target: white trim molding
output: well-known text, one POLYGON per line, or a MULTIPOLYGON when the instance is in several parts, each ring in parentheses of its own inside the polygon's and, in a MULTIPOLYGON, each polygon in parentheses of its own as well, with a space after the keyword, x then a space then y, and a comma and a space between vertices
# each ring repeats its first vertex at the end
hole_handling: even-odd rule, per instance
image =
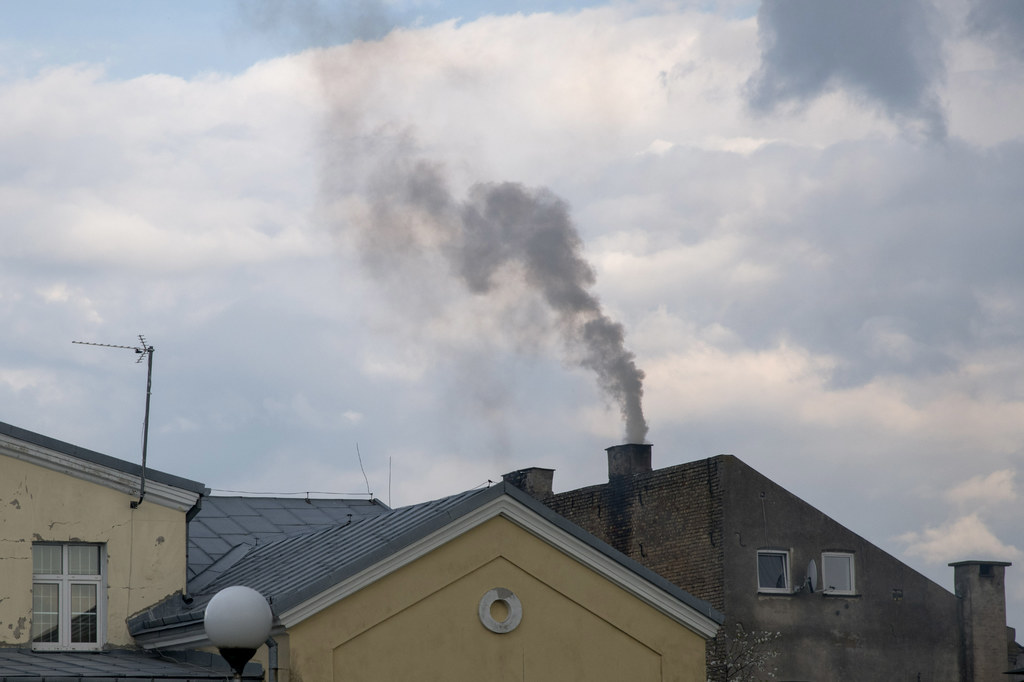
MULTIPOLYGON (((121 471, 2 434, 0 434, 0 454, 110 488, 132 497, 139 497, 141 488, 141 477, 121 471)), ((157 504, 180 511, 187 511, 195 505, 201 494, 155 481, 147 477, 145 501, 157 504)))

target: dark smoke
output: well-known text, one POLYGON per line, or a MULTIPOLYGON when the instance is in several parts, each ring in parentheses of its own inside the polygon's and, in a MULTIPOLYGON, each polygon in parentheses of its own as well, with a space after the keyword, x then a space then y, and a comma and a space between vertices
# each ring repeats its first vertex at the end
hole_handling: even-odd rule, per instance
MULTIPOLYGON (((367 269, 382 279, 415 270, 429 277, 429 266, 421 265, 439 255, 472 293, 484 296, 493 290, 498 273, 518 266, 526 283, 539 293, 555 315, 563 338, 579 365, 595 372, 599 386, 619 407, 625 422, 627 442, 644 443, 648 429, 641 407, 643 372, 636 366, 634 355, 625 348, 623 327, 606 316, 591 289, 595 283, 594 271, 581 255, 582 242, 571 221, 567 204, 546 189, 531 189, 515 183, 475 184, 462 204, 455 202, 437 166, 413 161, 413 141, 402 131, 361 132, 357 108, 340 96, 330 106, 323 149, 326 153, 324 189, 331 204, 361 182, 352 176, 360 158, 391 158, 371 185, 372 204, 370 220, 352 220, 367 269)), ((396 25, 391 6, 380 0, 333 3, 322 0, 266 1, 238 3, 239 17, 251 28, 291 39, 299 47, 324 46, 353 39, 377 39, 396 25)), ((359 70, 356 63, 336 63, 325 50, 316 64, 329 101, 339 82, 347 82, 359 70)))
POLYGON ((594 271, 581 255, 582 242, 570 218, 568 204, 551 192, 508 182, 473 185, 464 201, 454 200, 438 166, 404 159, 387 166, 372 189, 372 211, 360 234, 363 255, 372 270, 379 272, 414 255, 424 257, 440 254, 451 270, 470 292, 485 296, 500 286, 500 274, 513 270, 541 296, 555 316, 560 333, 579 365, 593 371, 602 390, 618 405, 625 422, 628 442, 643 443, 648 429, 641 407, 643 372, 636 365, 634 355, 625 348, 623 326, 607 317, 591 289, 595 283, 594 271))

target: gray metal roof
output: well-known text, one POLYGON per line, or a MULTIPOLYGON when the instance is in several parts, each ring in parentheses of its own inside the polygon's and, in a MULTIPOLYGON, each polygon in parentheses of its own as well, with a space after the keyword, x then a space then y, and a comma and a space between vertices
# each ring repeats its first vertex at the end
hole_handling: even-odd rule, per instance
MULTIPOLYGON (((97 652, 36 652, 21 648, 0 648, 0 682, 32 680, 44 682, 69 682, 73 680, 90 680, 97 682, 162 680, 168 682, 194 682, 210 680, 230 680, 232 674, 228 665, 219 655, 202 652, 168 652, 160 654, 134 650, 113 650, 97 652)), ((262 667, 254 663, 246 665, 244 680, 263 680, 262 667)))
MULTIPOLYGON (((99 465, 136 476, 141 476, 143 470, 141 465, 119 459, 8 424, 0 422, 0 434, 99 465)), ((146 467, 145 474, 147 479, 195 493, 206 495, 209 491, 204 484, 146 467)))
POLYGON ((188 578, 195 583, 190 585, 190 590, 199 590, 211 577, 201 575, 220 561, 218 568, 223 569, 235 555, 231 550, 242 546, 246 548, 261 545, 284 536, 340 525, 388 511, 388 507, 378 500, 309 498, 285 498, 212 496, 203 499, 201 511, 189 522, 188 578))
POLYGON ((137 637, 172 628, 201 625, 206 604, 222 588, 233 585, 245 585, 258 591, 270 600, 274 613, 282 613, 382 560, 502 495, 509 495, 548 521, 621 564, 670 595, 718 623, 724 622, 724 616, 704 601, 696 598, 578 527, 513 486, 501 482, 494 486, 356 519, 351 522, 301 534, 285 535, 266 544, 253 547, 213 580, 191 594, 187 604, 180 598, 172 598, 129 621, 130 631, 137 637))

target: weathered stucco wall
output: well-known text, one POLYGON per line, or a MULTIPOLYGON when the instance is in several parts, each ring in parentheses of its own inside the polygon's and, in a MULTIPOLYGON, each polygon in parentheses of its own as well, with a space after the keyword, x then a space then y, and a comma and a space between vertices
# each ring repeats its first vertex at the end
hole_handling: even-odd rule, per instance
POLYGON ((723 457, 725 561, 724 559, 726 631, 735 623, 742 623, 747 630, 783 633, 776 643, 778 679, 819 680, 878 679, 913 682, 920 680, 957 682, 959 678, 957 658, 958 645, 957 602, 955 596, 733 457, 723 457), (830 595, 821 590, 813 594, 805 590, 783 595, 758 593, 757 549, 777 548, 789 551, 791 586, 797 588, 805 582, 809 561, 814 559, 820 580, 823 550, 850 552, 854 555, 855 595, 849 596, 830 595))
POLYGON ((290 629, 290 678, 293 682, 331 680, 433 679, 456 680, 671 680, 681 682, 704 682, 704 639, 504 518, 494 518, 290 629), (523 617, 520 626, 508 634, 495 634, 481 625, 476 608, 482 596, 496 586, 512 590, 521 601, 523 617))
POLYGON ((29 644, 32 608, 32 542, 68 542, 101 543, 105 546, 107 594, 106 643, 118 646, 133 645, 125 624, 126 618, 184 587, 186 572, 186 513, 145 501, 134 511, 129 505, 134 498, 110 488, 0 454, 0 640, 0 644, 29 644))

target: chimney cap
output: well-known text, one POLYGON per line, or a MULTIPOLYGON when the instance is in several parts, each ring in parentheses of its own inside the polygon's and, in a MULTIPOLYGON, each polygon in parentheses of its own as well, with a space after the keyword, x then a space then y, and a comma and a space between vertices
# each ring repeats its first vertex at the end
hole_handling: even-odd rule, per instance
POLYGON ((552 486, 554 469, 538 467, 529 467, 507 473, 502 476, 504 482, 525 492, 536 499, 541 500, 552 495, 554 490, 552 486))
POLYGON ((651 458, 652 443, 626 443, 605 448, 607 454, 609 478, 620 476, 630 476, 640 473, 652 471, 651 458))

